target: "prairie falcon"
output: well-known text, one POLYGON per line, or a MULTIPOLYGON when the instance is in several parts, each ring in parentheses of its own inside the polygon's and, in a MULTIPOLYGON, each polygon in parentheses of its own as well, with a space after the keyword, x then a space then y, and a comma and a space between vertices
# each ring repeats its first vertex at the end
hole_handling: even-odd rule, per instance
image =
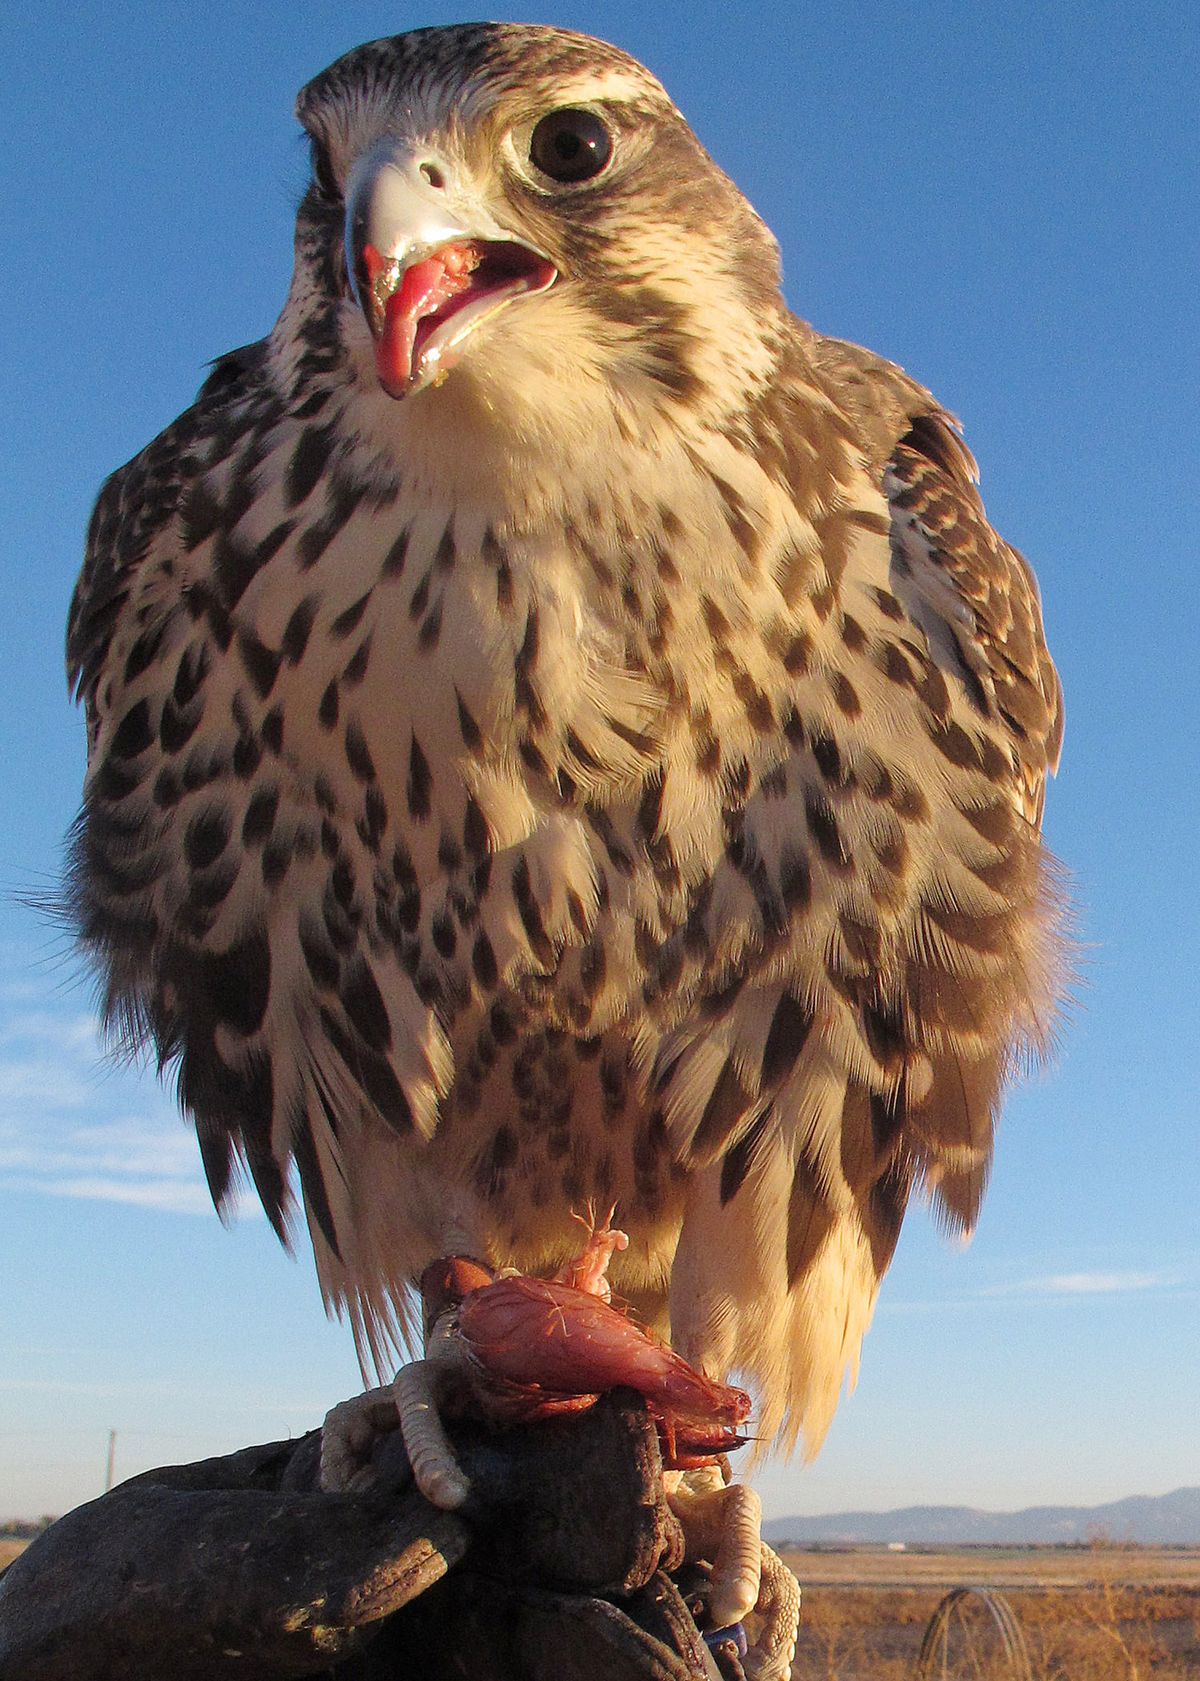
POLYGON ((71 613, 69 669, 88 710, 89 766, 72 872, 74 910, 116 1028, 174 1068, 218 1205, 244 1165, 280 1235, 302 1210, 325 1297, 380 1365, 409 1330, 410 1283, 461 1234, 494 1264, 549 1271, 577 1247, 575 1212, 614 1205, 631 1242, 613 1261, 613 1287, 713 1376, 741 1372, 757 1387, 763 1431, 816 1450, 857 1353, 913 1187, 925 1186, 948 1225, 970 1226, 983 1192, 1002 1087, 1022 1056, 1044 1045, 1061 985, 1055 875, 1039 838, 1044 780, 1058 760, 1062 714, 1032 573, 988 525, 957 423, 895 365, 805 326, 783 304, 776 242, 648 72, 618 49, 560 30, 488 24, 418 31, 357 48, 300 93, 314 170, 297 217, 295 280, 270 336, 220 359, 193 406, 103 487, 71 613))

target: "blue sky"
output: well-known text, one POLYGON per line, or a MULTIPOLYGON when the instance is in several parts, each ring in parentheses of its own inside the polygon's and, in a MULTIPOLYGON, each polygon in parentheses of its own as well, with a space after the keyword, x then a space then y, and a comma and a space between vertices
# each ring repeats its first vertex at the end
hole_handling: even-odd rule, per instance
MULTIPOLYGON (((1200 25, 1175 3, 842 5, 621 4, 544 6, 539 19, 606 35, 648 62, 781 239, 791 306, 825 330, 869 344, 908 367, 964 418, 993 519, 1036 563, 1069 706, 1065 764, 1049 800, 1047 833, 1073 875, 1085 977, 1059 1060, 1010 1102, 982 1227, 964 1252, 913 1210, 866 1346, 862 1379, 813 1468, 769 1466, 760 1481, 768 1514, 947 1500, 996 1506, 1105 1499, 1200 1481, 1200 1218, 1197 800, 1196 428, 1200 25)), ((308 1254, 288 1260, 252 1208, 227 1232, 208 1209, 192 1137, 151 1075, 101 1063, 88 989, 63 935, 20 902, 52 885, 82 779, 83 730, 64 693, 61 632, 98 481, 186 406, 210 358, 269 330, 288 284, 292 212, 305 172, 290 105, 301 82, 361 39, 463 15, 343 0, 211 5, 112 1, 10 11, 0 33, 8 73, 0 115, 5 167, 0 614, 4 797, 0 864, 0 1516, 62 1509, 99 1491, 109 1428, 118 1429, 117 1475, 305 1429, 357 1383, 348 1333, 324 1320, 308 1254)))

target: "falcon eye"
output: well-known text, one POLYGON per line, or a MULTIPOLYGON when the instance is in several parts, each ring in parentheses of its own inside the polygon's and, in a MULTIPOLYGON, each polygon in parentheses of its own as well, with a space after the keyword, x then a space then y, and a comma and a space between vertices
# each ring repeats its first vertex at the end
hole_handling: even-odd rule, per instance
POLYGON ((604 170, 612 157, 613 145, 612 136, 602 119, 591 111, 575 108, 565 108, 551 112, 539 121, 531 133, 529 150, 531 162, 541 174, 560 184, 572 184, 592 179, 604 170))

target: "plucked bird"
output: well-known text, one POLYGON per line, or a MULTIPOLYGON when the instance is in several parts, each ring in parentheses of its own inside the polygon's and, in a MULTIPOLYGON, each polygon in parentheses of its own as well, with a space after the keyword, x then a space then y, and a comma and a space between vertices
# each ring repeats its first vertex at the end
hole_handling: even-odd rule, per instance
POLYGON ((711 1377, 741 1374, 755 1389, 759 1431, 815 1452, 855 1362, 910 1196, 921 1187, 954 1229, 976 1219, 1005 1081, 1048 1038, 1061 986, 1060 897, 1039 833, 1045 779, 1058 760, 1062 711, 1031 570, 988 524, 959 426, 917 382, 869 351, 822 336, 787 311, 774 238, 645 68, 611 45, 554 29, 484 24, 403 34, 350 51, 298 96, 314 167, 297 216, 294 282, 270 336, 219 359, 193 406, 102 488, 71 613, 69 669, 88 710, 89 765, 71 878, 75 914, 115 1029, 174 1069, 218 1205, 246 1169, 280 1235, 303 1216, 327 1305, 349 1316, 365 1357, 384 1367, 411 1331, 411 1285, 430 1261, 454 1249, 527 1272, 551 1272, 579 1248, 577 1214, 613 1207, 630 1243, 612 1257, 612 1288, 711 1377))

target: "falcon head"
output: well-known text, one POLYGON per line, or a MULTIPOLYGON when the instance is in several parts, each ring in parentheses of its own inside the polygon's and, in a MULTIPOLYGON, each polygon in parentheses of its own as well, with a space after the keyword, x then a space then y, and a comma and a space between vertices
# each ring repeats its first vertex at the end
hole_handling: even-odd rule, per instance
POLYGON ((471 388, 488 410, 502 404, 511 424, 525 393, 545 405, 548 386, 613 405, 689 406, 711 417, 723 389, 745 390, 768 365, 763 342, 782 311, 776 242, 739 192, 709 159, 659 83, 631 57, 592 38, 548 28, 484 24, 422 30, 364 45, 340 59, 301 91, 296 111, 313 144, 313 179, 299 212, 296 282, 278 330, 307 388, 314 372, 338 368, 366 388, 425 410, 442 382, 471 388))

